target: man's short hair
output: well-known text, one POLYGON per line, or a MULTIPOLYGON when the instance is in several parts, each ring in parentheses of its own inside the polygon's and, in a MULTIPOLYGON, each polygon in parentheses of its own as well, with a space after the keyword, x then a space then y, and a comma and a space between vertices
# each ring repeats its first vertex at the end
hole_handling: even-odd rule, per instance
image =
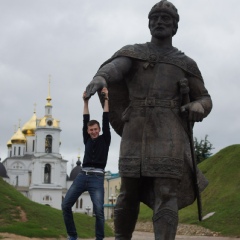
POLYGON ((98 121, 96 120, 90 120, 87 124, 87 126, 92 126, 96 124, 97 124, 100 129, 100 125, 98 121))

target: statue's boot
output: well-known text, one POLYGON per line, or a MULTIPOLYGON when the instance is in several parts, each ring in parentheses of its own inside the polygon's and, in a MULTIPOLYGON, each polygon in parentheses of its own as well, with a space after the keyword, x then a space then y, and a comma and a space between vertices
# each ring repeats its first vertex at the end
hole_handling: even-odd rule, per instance
POLYGON ((178 213, 169 208, 163 208, 153 216, 153 226, 154 228, 155 240, 174 240, 176 235, 178 222, 178 213))
POLYGON ((134 231, 138 215, 139 209, 133 208, 124 209, 120 208, 116 208, 114 212, 114 216, 115 234, 115 240, 131 240, 133 231, 134 231))

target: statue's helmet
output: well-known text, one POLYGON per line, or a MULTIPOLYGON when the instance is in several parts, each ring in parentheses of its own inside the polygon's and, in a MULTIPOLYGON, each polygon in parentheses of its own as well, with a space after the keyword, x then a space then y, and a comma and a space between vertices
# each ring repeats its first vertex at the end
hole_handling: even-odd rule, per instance
POLYGON ((148 19, 153 13, 160 12, 165 12, 172 16, 174 21, 174 26, 173 35, 175 35, 177 31, 178 27, 178 23, 180 18, 179 17, 177 8, 170 2, 166 0, 161 0, 160 2, 155 4, 150 11, 148 15, 148 19))

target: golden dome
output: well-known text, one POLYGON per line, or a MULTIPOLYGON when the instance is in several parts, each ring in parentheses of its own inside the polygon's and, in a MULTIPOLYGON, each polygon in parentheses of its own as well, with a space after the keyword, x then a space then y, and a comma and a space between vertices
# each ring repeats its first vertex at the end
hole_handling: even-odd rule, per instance
POLYGON ((45 116, 46 117, 44 117, 41 119, 39 119, 38 127, 44 127, 48 126, 56 128, 59 128, 60 126, 60 121, 55 119, 52 119, 52 123, 50 126, 48 123, 49 118, 45 116))
POLYGON ((11 138, 7 143, 7 147, 10 148, 12 145, 11 138))
POLYGON ((17 131, 13 136, 11 139, 12 144, 15 143, 19 144, 22 143, 26 143, 26 138, 24 134, 22 132, 20 128, 20 126, 17 131))
POLYGON ((22 128, 22 133, 28 136, 33 136, 35 135, 36 125, 36 120, 37 118, 35 112, 34 112, 33 116, 31 118, 28 122, 26 122, 22 128))

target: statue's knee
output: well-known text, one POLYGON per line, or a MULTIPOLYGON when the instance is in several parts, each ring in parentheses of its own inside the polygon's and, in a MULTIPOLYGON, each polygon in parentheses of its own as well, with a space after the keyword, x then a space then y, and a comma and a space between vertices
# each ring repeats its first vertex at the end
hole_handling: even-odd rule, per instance
POLYGON ((168 223, 169 224, 174 225, 174 226, 178 224, 178 212, 173 210, 173 209, 166 207, 159 210, 159 211, 155 213, 152 220, 153 220, 153 222, 163 221, 168 223))
POLYGON ((177 195, 175 191, 171 191, 171 189, 169 187, 163 186, 160 188, 160 192, 161 200, 164 202, 166 202, 172 199, 176 198, 177 195))

